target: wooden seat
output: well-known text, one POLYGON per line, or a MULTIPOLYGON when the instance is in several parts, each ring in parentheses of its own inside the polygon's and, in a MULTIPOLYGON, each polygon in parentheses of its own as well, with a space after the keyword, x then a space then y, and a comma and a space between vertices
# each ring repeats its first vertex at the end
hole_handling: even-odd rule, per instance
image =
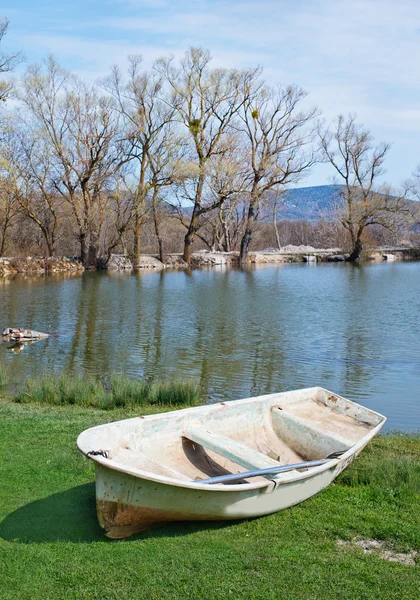
POLYGON ((195 428, 191 428, 184 432, 183 436, 193 442, 201 445, 212 451, 249 470, 261 469, 279 465, 279 462, 249 447, 226 436, 214 433, 207 430, 195 428))

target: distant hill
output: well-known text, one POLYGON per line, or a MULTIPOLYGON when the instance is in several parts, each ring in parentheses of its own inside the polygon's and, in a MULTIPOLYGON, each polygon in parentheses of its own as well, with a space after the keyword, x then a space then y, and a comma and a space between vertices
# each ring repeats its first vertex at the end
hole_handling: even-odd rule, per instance
MULTIPOLYGON (((340 202, 339 192, 341 185, 326 185, 296 188, 288 190, 282 194, 282 202, 278 203, 277 215, 278 220, 301 220, 316 221, 331 218, 332 212, 340 202)), ((271 203, 261 205, 259 216, 263 220, 272 220, 272 210, 271 203)), ((192 207, 184 207, 183 210, 186 214, 192 213, 192 207)), ((269 193, 272 199, 277 197, 278 193, 273 191, 269 193)))
MULTIPOLYGON (((328 220, 332 218, 334 212, 343 201, 340 197, 340 190, 343 186, 335 184, 325 185, 295 188, 288 190, 282 194, 282 202, 278 202, 277 217, 278 220, 293 220, 291 221, 304 220, 311 221, 328 220)), ((259 216, 261 220, 271 221, 273 215, 271 202, 261 205, 259 216)), ((272 200, 277 197, 278 192, 270 192, 272 200)), ((192 207, 182 209, 188 214, 192 211, 192 207)))
POLYGON ((288 190, 283 196, 285 203, 285 207, 278 210, 278 219, 298 220, 303 219, 314 221, 324 218, 328 218, 328 213, 332 211, 340 202, 339 191, 340 186, 336 185, 321 185, 308 187, 296 188, 288 190))

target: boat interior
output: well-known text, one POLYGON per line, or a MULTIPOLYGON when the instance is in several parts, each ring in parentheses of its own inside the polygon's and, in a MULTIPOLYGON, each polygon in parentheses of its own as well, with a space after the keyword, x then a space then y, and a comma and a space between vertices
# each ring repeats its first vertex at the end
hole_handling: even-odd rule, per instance
MULTIPOLYGON (((370 431, 386 419, 380 415, 321 388, 309 388, 301 390, 217 404, 125 420, 92 428, 82 433, 78 440, 79 449, 85 454, 102 452, 110 466, 117 464, 120 469, 125 467, 143 477, 148 473, 183 482, 199 481, 209 478, 325 458, 332 453, 346 451, 366 437, 370 437, 370 431)), ((268 480, 258 477, 253 482, 268 480)), ((240 483, 249 483, 244 478, 240 483)))

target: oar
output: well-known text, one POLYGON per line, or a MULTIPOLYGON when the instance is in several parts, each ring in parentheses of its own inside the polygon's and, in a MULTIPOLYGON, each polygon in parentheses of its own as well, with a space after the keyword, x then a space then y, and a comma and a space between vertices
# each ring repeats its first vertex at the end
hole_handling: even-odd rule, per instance
POLYGON ((304 469, 319 466, 337 458, 350 449, 342 449, 344 450, 334 452, 324 458, 295 464, 282 465, 261 469, 239 473, 214 477, 202 480, 195 480, 196 482, 208 484, 228 483, 232 483, 259 476, 264 476, 273 475, 290 471, 304 469))

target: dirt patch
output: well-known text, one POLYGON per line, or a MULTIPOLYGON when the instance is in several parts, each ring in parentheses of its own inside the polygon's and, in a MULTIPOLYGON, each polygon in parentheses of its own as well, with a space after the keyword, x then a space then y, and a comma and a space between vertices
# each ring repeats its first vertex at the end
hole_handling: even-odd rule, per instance
POLYGON ((338 539, 337 542, 337 546, 347 549, 361 548, 365 554, 377 554, 380 558, 389 562, 396 562, 408 566, 416 566, 417 562, 420 558, 420 552, 415 551, 411 551, 407 553, 399 553, 389 548, 389 546, 382 540, 371 539, 363 540, 355 540, 347 541, 338 539))

